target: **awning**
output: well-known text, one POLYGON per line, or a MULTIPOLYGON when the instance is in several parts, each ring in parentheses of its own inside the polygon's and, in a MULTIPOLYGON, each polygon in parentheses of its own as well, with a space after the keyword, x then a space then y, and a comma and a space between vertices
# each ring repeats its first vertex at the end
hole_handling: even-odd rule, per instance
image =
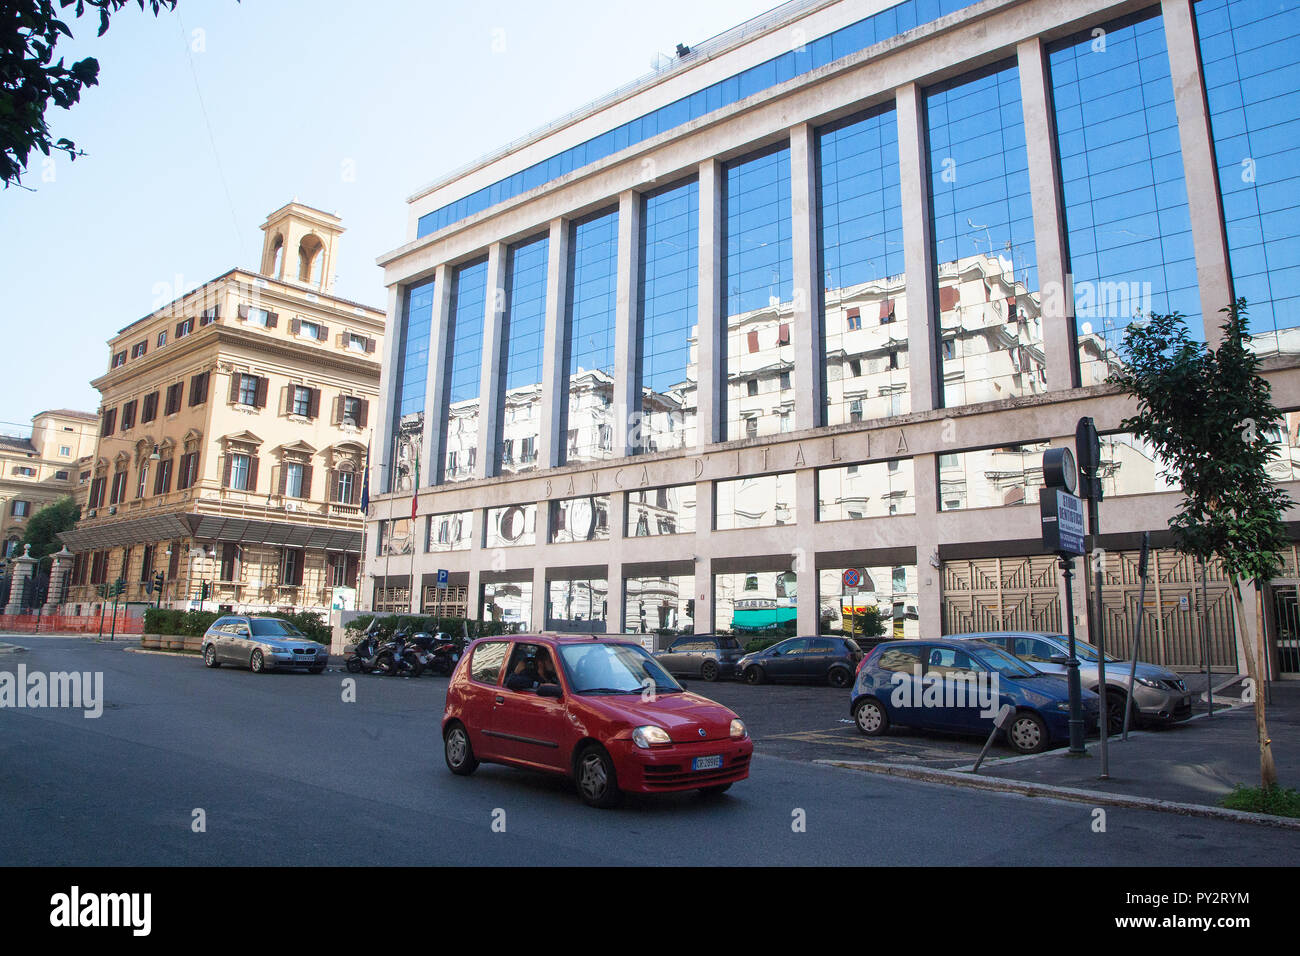
POLYGON ((759 631, 774 629, 785 623, 797 621, 797 609, 786 607, 776 608, 750 609, 738 610, 733 613, 732 626, 733 630, 759 631))
POLYGON ((72 552, 99 550, 174 539, 192 539, 198 541, 253 543, 299 548, 358 553, 361 547, 361 532, 356 530, 212 515, 171 513, 126 520, 100 526, 84 527, 60 534, 60 538, 72 552))

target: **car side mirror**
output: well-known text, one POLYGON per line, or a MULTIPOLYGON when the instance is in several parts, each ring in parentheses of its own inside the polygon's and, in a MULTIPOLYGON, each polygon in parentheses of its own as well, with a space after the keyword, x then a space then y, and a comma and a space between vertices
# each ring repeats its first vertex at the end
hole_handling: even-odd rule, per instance
POLYGON ((1068 666, 1070 662, 1070 656, 1062 654, 1057 654, 1049 658, 1050 663, 1063 666, 1068 666))
POLYGON ((563 695, 562 689, 560 685, 555 683, 543 683, 538 687, 537 692, 538 696, 557 699, 561 699, 563 695))

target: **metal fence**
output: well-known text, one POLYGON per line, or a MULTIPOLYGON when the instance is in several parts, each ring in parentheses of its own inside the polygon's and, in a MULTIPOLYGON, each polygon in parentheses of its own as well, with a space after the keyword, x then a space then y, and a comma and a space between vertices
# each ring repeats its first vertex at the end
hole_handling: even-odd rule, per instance
POLYGON ((117 614, 115 627, 113 614, 83 616, 27 614, 17 615, 0 615, 0 632, 21 633, 54 633, 97 634, 138 635, 143 634, 144 622, 142 617, 129 615, 122 609, 117 614))

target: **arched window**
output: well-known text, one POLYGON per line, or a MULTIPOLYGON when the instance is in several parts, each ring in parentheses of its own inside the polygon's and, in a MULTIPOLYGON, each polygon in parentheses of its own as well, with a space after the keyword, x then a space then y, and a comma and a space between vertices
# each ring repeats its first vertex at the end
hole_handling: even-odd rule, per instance
POLYGON ((323 245, 320 239, 314 235, 308 235, 301 240, 299 250, 299 272, 298 277, 300 281, 320 286, 324 264, 323 245))
POLYGON ((268 266, 268 274, 277 279, 283 278, 284 241, 282 236, 277 234, 273 242, 271 249, 270 260, 268 266))

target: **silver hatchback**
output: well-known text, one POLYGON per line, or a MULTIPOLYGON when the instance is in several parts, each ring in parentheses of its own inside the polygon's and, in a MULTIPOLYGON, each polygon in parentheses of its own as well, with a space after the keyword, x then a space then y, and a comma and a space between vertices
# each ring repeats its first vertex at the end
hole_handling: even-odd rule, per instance
POLYGON ((279 667, 305 668, 312 673, 322 673, 328 661, 328 648, 308 638, 284 619, 270 617, 231 615, 216 619, 204 635, 201 650, 204 664, 211 669, 226 664, 248 666, 255 674, 279 667))
MULTIPOLYGON (((1129 681, 1130 662, 1106 655, 1107 708, 1109 713, 1108 729, 1115 733, 1122 727, 1125 703, 1130 697, 1134 707, 1131 722, 1167 724, 1189 719, 1192 713, 1191 695, 1183 678, 1176 673, 1160 666, 1140 661, 1136 663, 1134 685, 1130 692, 1129 681)), ((1065 664, 1054 662, 1051 658, 1068 655, 1068 637, 1058 634, 1034 632, 986 632, 951 636, 950 639, 978 639, 988 641, 1007 650, 1037 669, 1049 673, 1065 675, 1068 669, 1065 664)), ((1082 687, 1095 692, 1099 686, 1099 653, 1086 641, 1076 638, 1076 652, 1080 663, 1079 670, 1082 687)))

